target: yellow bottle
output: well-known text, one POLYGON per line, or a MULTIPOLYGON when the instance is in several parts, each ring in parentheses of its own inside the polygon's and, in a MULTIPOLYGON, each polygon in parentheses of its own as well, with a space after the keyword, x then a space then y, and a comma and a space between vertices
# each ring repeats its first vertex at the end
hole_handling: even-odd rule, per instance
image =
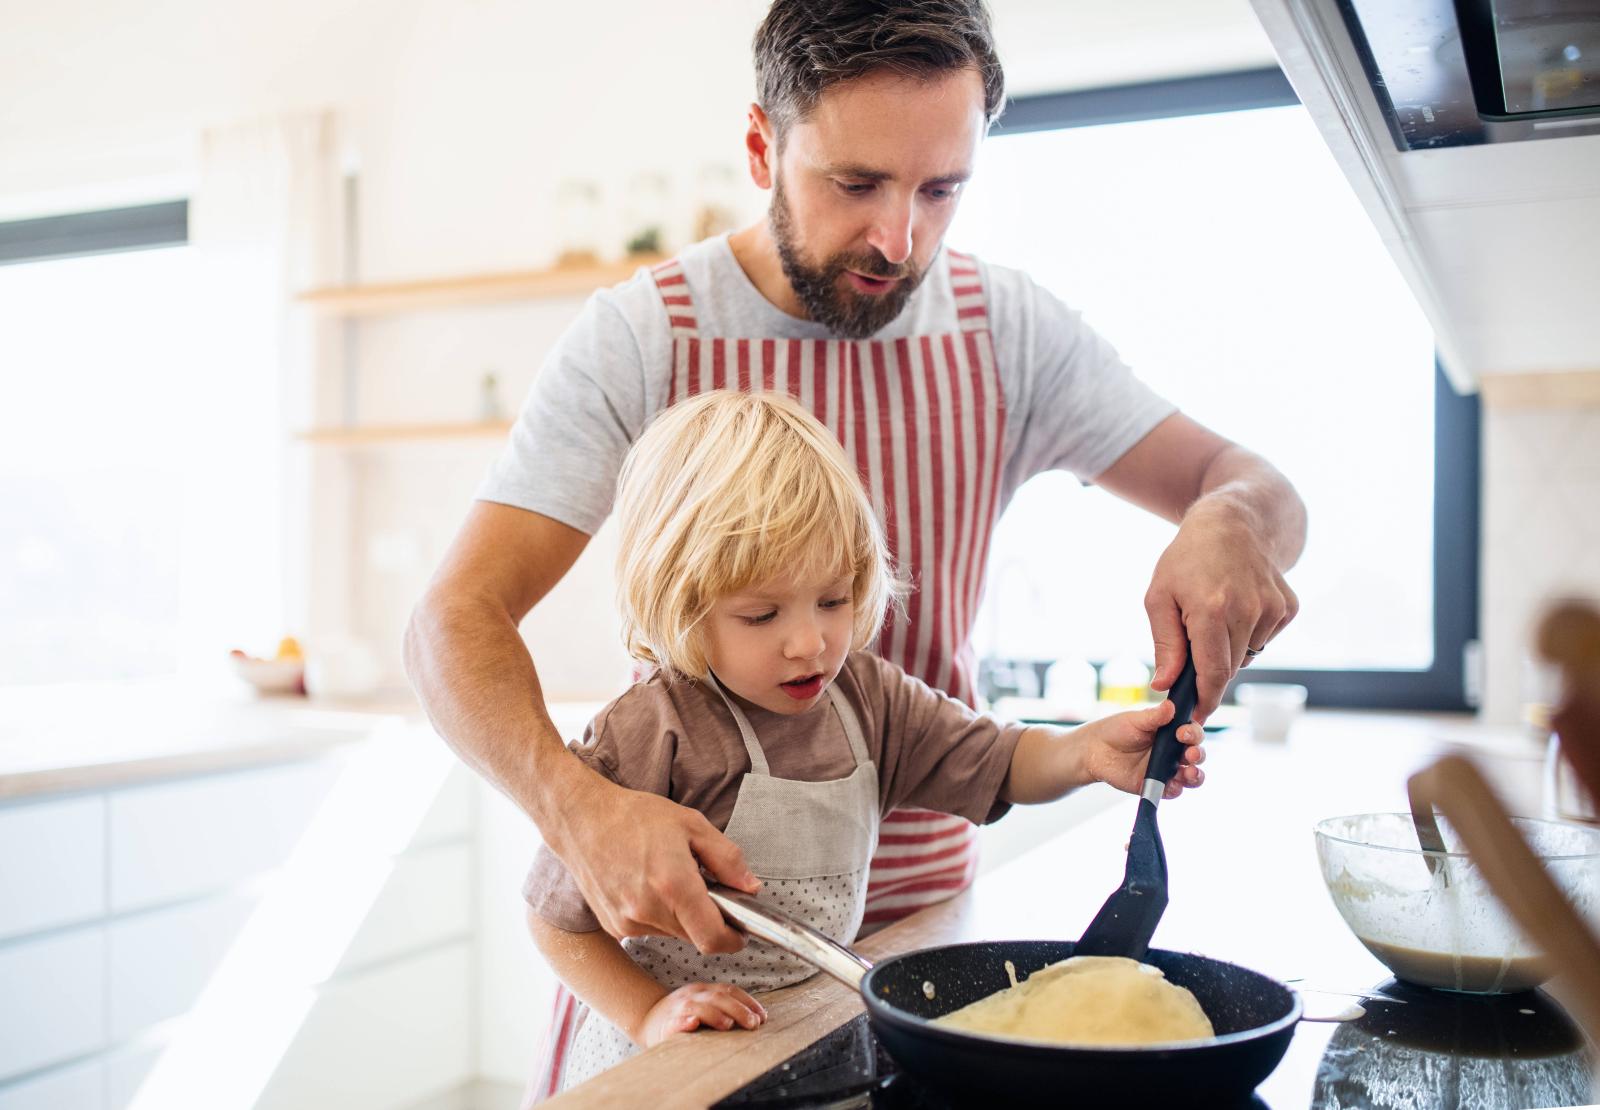
POLYGON ((1143 661, 1132 655, 1123 654, 1114 657, 1101 668, 1100 701, 1129 705, 1139 705, 1149 700, 1149 683, 1152 673, 1143 661))

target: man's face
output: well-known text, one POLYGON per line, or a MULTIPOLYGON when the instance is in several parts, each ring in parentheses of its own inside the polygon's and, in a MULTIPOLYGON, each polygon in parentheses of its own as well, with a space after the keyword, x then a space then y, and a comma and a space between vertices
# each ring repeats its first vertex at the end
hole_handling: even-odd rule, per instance
POLYGON ((969 177, 985 129, 982 81, 974 68, 919 81, 883 70, 827 89, 811 115, 790 125, 777 153, 770 221, 784 272, 810 317, 844 337, 861 338, 875 333, 898 315, 930 264, 955 213, 961 187, 969 177))

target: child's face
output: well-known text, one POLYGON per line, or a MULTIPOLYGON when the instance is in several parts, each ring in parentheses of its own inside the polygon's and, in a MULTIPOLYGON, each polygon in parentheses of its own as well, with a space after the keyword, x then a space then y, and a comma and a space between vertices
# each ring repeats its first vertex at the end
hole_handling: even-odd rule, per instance
POLYGON ((817 704, 829 682, 835 678, 850 649, 853 633, 854 610, 851 575, 828 577, 824 573, 762 582, 718 601, 705 620, 707 660, 719 683, 745 700, 776 713, 798 714, 817 704))

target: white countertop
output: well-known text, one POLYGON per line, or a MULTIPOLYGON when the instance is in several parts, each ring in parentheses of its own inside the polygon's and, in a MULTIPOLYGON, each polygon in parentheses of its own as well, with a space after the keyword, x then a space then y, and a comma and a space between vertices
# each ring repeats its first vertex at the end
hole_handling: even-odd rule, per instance
MULTIPOLYGON (((365 737, 386 720, 421 720, 422 710, 410 691, 400 690, 362 701, 328 701, 300 696, 259 697, 242 686, 184 687, 168 681, 93 687, 58 686, 0 691, 0 801, 50 793, 111 788, 136 782, 300 758, 365 737)), ((1467 715, 1315 710, 1304 715, 1294 731, 1297 744, 1326 736, 1334 745, 1341 730, 1357 723, 1367 736, 1375 729, 1412 737, 1423 736, 1477 750, 1493 750, 1536 763, 1543 750, 1524 730, 1486 726, 1467 715)), ((592 702, 557 702, 548 707, 564 738, 575 739, 599 705, 592 702)), ((1248 728, 1234 715, 1234 731, 1248 734, 1248 728)))
POLYGON ((421 709, 408 692, 357 702, 322 701, 301 696, 262 697, 242 688, 186 688, 168 681, 91 687, 57 686, 5 691, 0 698, 0 801, 52 793, 112 788, 138 782, 299 758, 364 738, 386 720, 421 718, 421 709))

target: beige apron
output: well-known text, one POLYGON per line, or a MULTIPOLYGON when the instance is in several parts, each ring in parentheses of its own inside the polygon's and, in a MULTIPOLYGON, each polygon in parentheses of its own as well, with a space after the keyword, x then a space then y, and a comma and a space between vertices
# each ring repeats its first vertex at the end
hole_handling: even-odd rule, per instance
MULTIPOLYGON (((764 883, 758 897, 844 943, 853 938, 863 917, 869 864, 879 833, 878 771, 869 758, 857 714, 833 684, 826 691, 844 730, 856 767, 843 779, 816 782, 774 778, 748 719, 735 702, 711 679, 731 712, 749 755, 751 769, 742 780, 725 834, 742 848, 749 867, 764 883)), ((755 994, 796 984, 815 973, 815 967, 767 943, 754 940, 740 953, 707 957, 685 942, 669 937, 627 938, 621 943, 634 961, 669 991, 693 982, 727 982, 755 994)), ((562 1079, 561 1089, 571 1088, 640 1051, 622 1031, 580 1003, 576 1031, 562 1079)))

